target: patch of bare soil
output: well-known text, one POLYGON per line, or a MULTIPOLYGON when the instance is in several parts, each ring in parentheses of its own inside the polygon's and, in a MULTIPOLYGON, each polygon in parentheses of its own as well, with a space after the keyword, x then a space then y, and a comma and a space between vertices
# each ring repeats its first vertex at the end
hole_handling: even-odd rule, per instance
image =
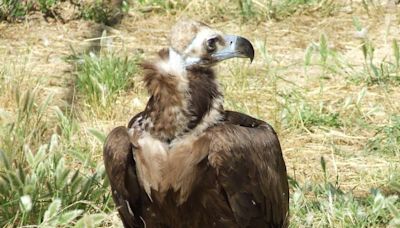
MULTIPOLYGON (((0 23, 0 61, 17 63, 32 72, 32 81, 40 80, 40 86, 46 94, 55 93, 56 105, 62 106, 69 105, 73 96, 74 75, 72 66, 63 59, 69 55, 82 52, 93 46, 93 38, 99 37, 105 28, 112 42, 112 48, 117 51, 123 50, 125 54, 135 53, 139 50, 143 50, 146 57, 168 44, 169 29, 179 18, 190 17, 201 20, 208 16, 200 11, 190 12, 190 5, 177 15, 132 12, 124 17, 121 23, 112 28, 81 20, 71 20, 64 24, 56 20, 47 22, 41 18, 32 18, 22 23, 0 23)), ((306 96, 317 99, 320 89, 319 82, 320 70, 309 70, 306 75, 303 67, 299 67, 304 60, 305 49, 313 42, 318 42, 321 33, 326 34, 331 49, 341 53, 342 57, 356 68, 362 68, 364 60, 360 48, 360 41, 355 35, 353 17, 358 17, 367 30, 367 34, 376 47, 376 59, 391 58, 390 41, 400 37, 400 7, 392 4, 381 13, 374 15, 367 15, 360 2, 355 1, 332 16, 323 18, 311 14, 294 16, 278 22, 268 20, 257 22, 250 22, 240 25, 239 20, 213 19, 208 22, 226 32, 244 35, 257 43, 265 43, 269 54, 273 57, 271 68, 284 68, 281 74, 282 78, 310 91, 306 96)), ((333 175, 338 174, 343 188, 347 190, 354 189, 361 194, 368 192, 369 188, 381 185, 392 161, 382 156, 366 156, 362 151, 368 139, 373 136, 372 132, 358 129, 343 129, 337 130, 326 129, 305 133, 279 131, 289 174, 301 181, 310 180, 321 180, 323 175, 320 169, 320 159, 323 155, 329 163, 329 172, 333 175), (342 154, 338 154, 333 148, 338 149, 342 154), (362 182, 368 182, 368 188, 362 182)), ((106 132, 117 124, 126 124, 133 111, 143 108, 146 98, 133 92, 119 99, 121 110, 113 121, 99 122, 95 120, 81 124, 90 126, 94 122, 106 132)), ((334 104, 348 97, 355 98, 364 85, 347 84, 342 75, 332 74, 326 83, 325 91, 323 99, 334 104)), ((361 108, 366 109, 380 102, 385 95, 378 88, 369 87, 361 108)), ((400 111, 399 91, 390 91, 390 96, 393 101, 389 109, 384 103, 381 107, 385 113, 400 111)), ((266 63, 265 59, 256 57, 253 67, 263 69, 266 63)), ((388 120, 380 115, 372 115, 370 120, 376 123, 384 123, 388 120)), ((283 89, 289 85, 281 81, 278 87, 283 89)), ((261 56, 262 52, 255 55, 261 56)))
POLYGON ((97 37, 101 34, 102 26, 92 22, 81 20, 73 20, 66 23, 62 23, 56 20, 47 21, 40 15, 30 17, 30 18, 22 23, 11 23, 3 22, 0 26, 0 59, 8 64, 13 64, 15 68, 25 69, 30 78, 24 79, 32 83, 37 82, 42 91, 41 97, 46 97, 49 93, 54 93, 54 105, 64 107, 72 102, 73 91, 74 75, 72 74, 73 66, 66 61, 66 58, 76 53, 81 53, 96 44, 89 40, 92 38, 97 37))

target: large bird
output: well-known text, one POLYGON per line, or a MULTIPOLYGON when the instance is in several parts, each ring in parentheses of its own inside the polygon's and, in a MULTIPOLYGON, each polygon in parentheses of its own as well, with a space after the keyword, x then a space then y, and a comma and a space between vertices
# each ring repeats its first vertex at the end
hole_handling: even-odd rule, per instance
POLYGON ((223 97, 212 67, 220 61, 235 57, 254 58, 254 49, 250 42, 242 37, 224 34, 200 22, 188 20, 178 22, 172 29, 170 36, 170 47, 159 51, 157 58, 143 63, 144 83, 150 96, 145 110, 132 118, 127 127, 121 126, 113 129, 108 136, 104 146, 104 158, 105 166, 112 190, 112 195, 123 223, 125 227, 201 228, 216 227, 288 227, 288 215, 289 195, 286 168, 278 138, 272 127, 265 122, 237 112, 223 110, 223 97))

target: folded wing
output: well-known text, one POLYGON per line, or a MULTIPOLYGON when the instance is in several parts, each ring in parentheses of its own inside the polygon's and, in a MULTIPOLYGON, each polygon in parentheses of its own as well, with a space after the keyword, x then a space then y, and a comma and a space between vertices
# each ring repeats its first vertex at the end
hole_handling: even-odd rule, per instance
POLYGON ((287 227, 288 215, 289 195, 286 168, 282 155, 280 144, 276 134, 270 125, 264 122, 245 115, 240 113, 232 112, 227 112, 225 123, 213 128, 207 133, 211 135, 212 140, 210 146, 209 162, 216 170, 218 182, 225 191, 227 200, 234 214, 236 220, 241 227, 287 227))

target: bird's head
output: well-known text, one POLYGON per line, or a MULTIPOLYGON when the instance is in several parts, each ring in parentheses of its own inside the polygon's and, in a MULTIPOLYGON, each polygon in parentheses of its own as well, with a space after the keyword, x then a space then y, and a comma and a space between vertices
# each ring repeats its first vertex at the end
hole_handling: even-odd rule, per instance
POLYGON ((170 51, 174 52, 181 60, 181 62, 187 70, 192 68, 203 67, 210 67, 219 62, 228 59, 236 57, 243 58, 248 58, 252 61, 254 57, 254 50, 252 44, 245 38, 233 35, 227 35, 206 25, 206 24, 197 21, 189 20, 181 21, 174 25, 171 31, 170 38, 170 51))

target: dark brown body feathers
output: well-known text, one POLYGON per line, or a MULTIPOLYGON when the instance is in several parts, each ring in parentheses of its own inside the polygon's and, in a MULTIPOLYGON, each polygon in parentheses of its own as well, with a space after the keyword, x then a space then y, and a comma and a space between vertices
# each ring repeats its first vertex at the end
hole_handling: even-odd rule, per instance
MULTIPOLYGON (((151 202, 140 188, 133 174, 128 174, 135 168, 126 128, 120 127, 111 132, 108 138, 104 153, 107 167, 107 161, 111 162, 111 157, 118 153, 119 163, 114 163, 112 167, 128 170, 125 174, 125 180, 113 180, 126 184, 123 186, 114 184, 115 188, 123 190, 119 195, 112 194, 119 208, 120 213, 126 227, 144 227, 143 221, 147 222, 145 227, 200 227, 285 227, 288 219, 288 186, 285 166, 276 134, 268 124, 250 117, 243 114, 227 111, 225 122, 210 129, 200 143, 206 144, 209 151, 207 156, 197 164, 198 170, 198 180, 193 187, 193 191, 185 203, 177 207, 176 193, 169 191, 161 204, 157 201, 151 202), (130 216, 123 199, 128 199, 136 217, 130 216), (122 150, 110 152, 114 144, 124 145, 122 150)), ((117 177, 118 175, 107 173, 111 177, 117 177)), ((178 166, 181 161, 176 161, 178 166)))
MULTIPOLYGON (((179 78, 172 75, 164 75, 155 64, 146 63, 142 65, 145 73, 144 82, 151 96, 145 110, 137 115, 129 122, 128 127, 117 127, 108 135, 104 148, 104 159, 106 171, 110 181, 113 197, 125 227, 195 228, 222 227, 287 227, 288 220, 289 195, 286 168, 277 136, 271 126, 262 121, 240 113, 229 111, 224 111, 222 106, 214 101, 222 98, 212 69, 192 69, 187 75, 189 83, 186 93, 179 92, 179 78), (128 129, 142 126, 143 131, 150 132, 154 139, 166 144, 173 143, 179 138, 184 138, 189 134, 186 144, 170 148, 165 165, 161 168, 162 178, 158 190, 151 189, 151 198, 140 183, 137 168, 137 162, 141 162, 139 154, 145 152, 131 140, 128 129), (204 119, 212 110, 222 117, 198 133, 190 135, 199 125, 206 124, 204 119), (178 108, 186 104, 189 108, 182 108, 179 113, 175 113, 178 108), (151 123, 146 122, 149 118, 151 123)), ((159 53, 159 61, 169 57, 164 50, 159 53)))

